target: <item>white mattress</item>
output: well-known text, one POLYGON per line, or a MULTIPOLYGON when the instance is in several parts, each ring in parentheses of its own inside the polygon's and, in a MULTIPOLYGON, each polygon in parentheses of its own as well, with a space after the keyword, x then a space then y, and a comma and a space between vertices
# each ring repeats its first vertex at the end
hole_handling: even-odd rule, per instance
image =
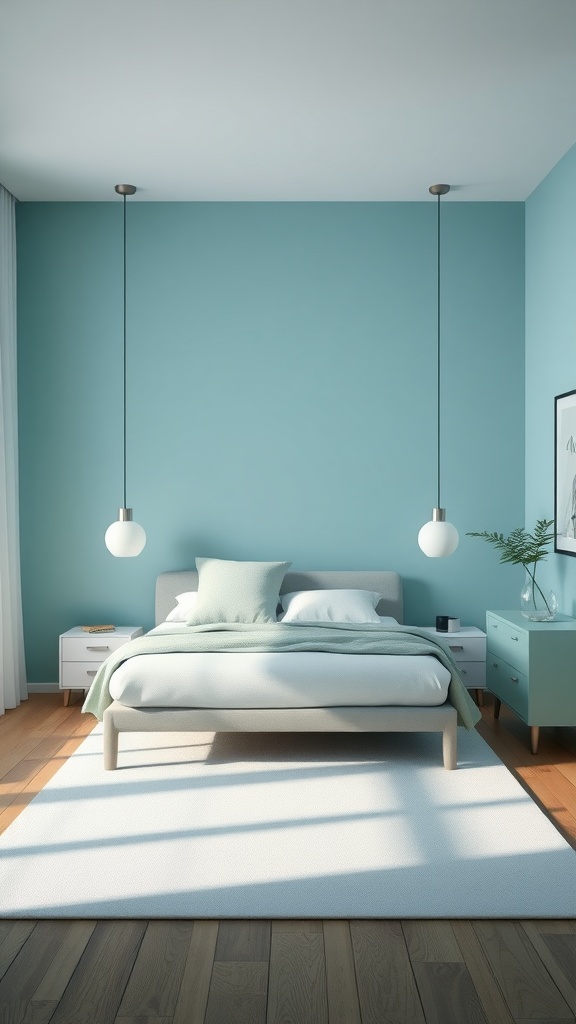
POLYGON ((119 703, 132 707, 273 708, 406 705, 413 706, 432 706, 444 704, 447 696, 451 673, 433 656, 362 655, 313 652, 284 653, 179 653, 142 655, 131 658, 120 665, 111 678, 110 695, 119 703))

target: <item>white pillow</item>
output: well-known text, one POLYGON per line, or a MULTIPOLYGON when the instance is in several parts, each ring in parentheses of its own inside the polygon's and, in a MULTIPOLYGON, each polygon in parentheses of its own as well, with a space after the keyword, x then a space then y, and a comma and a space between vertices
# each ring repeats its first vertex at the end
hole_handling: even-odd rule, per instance
POLYGON ((382 622, 374 610, 381 599, 380 593, 357 590, 308 590, 281 595, 281 603, 285 613, 282 618, 282 622, 328 622, 379 623, 382 622))
POLYGON ((186 622, 195 607, 198 596, 197 590, 193 592, 188 592, 178 595, 176 599, 178 603, 176 607, 168 614, 165 621, 170 622, 186 622))

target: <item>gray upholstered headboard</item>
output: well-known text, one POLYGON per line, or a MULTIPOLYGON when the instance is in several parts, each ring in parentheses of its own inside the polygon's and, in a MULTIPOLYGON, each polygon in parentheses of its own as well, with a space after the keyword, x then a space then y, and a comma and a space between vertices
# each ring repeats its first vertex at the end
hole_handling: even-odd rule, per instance
MULTIPOLYGON (((398 573, 391 571, 300 571, 288 572, 284 578, 280 593, 304 590, 327 589, 362 589, 380 593, 383 597, 376 609, 378 614, 394 616, 399 622, 403 623, 403 602, 402 579, 398 573)), ((164 621, 171 610, 175 607, 177 594, 198 590, 198 574, 196 570, 181 570, 161 573, 157 578, 156 587, 155 616, 157 624, 164 621)))

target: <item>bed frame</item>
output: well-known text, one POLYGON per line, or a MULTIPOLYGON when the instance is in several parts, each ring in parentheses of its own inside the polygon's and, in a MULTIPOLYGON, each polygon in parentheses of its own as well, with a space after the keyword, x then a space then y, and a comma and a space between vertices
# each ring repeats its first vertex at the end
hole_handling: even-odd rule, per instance
MULTIPOLYGON (((218 709, 130 708, 115 701, 104 711, 104 768, 110 770, 117 768, 119 733, 124 732, 198 731, 287 732, 299 731, 442 732, 443 766, 449 770, 457 768, 457 711, 450 703, 429 707, 406 707, 394 706, 275 709, 218 709)), ((312 589, 361 589, 379 592, 383 597, 377 607, 378 614, 394 616, 399 622, 403 621, 402 579, 398 573, 387 571, 308 571, 286 573, 280 593, 312 589)), ((177 594, 198 589, 198 573, 192 570, 164 572, 156 580, 155 623, 161 623, 175 606, 177 594)))

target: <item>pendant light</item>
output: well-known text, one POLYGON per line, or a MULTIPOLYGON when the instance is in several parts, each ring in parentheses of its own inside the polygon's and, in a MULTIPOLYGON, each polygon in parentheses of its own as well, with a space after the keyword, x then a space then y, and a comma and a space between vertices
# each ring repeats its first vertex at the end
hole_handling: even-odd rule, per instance
POLYGON ((440 223, 440 197, 449 192, 450 186, 446 184, 437 184, 429 187, 429 192, 437 198, 437 505, 432 511, 432 519, 421 528, 418 535, 418 543, 423 552, 429 557, 447 557, 455 551, 459 542, 458 532, 454 526, 446 520, 446 510, 441 507, 440 490, 440 400, 441 363, 440 356, 440 223))
POLYGON ((133 521, 132 509, 126 507, 126 358, 126 199, 128 195, 134 195, 137 187, 127 184, 119 184, 115 186, 115 192, 123 197, 123 507, 119 509, 119 515, 118 520, 109 526, 105 535, 105 542, 109 551, 116 557, 128 557, 137 556, 144 548, 146 541, 146 535, 144 529, 137 523, 133 521))

